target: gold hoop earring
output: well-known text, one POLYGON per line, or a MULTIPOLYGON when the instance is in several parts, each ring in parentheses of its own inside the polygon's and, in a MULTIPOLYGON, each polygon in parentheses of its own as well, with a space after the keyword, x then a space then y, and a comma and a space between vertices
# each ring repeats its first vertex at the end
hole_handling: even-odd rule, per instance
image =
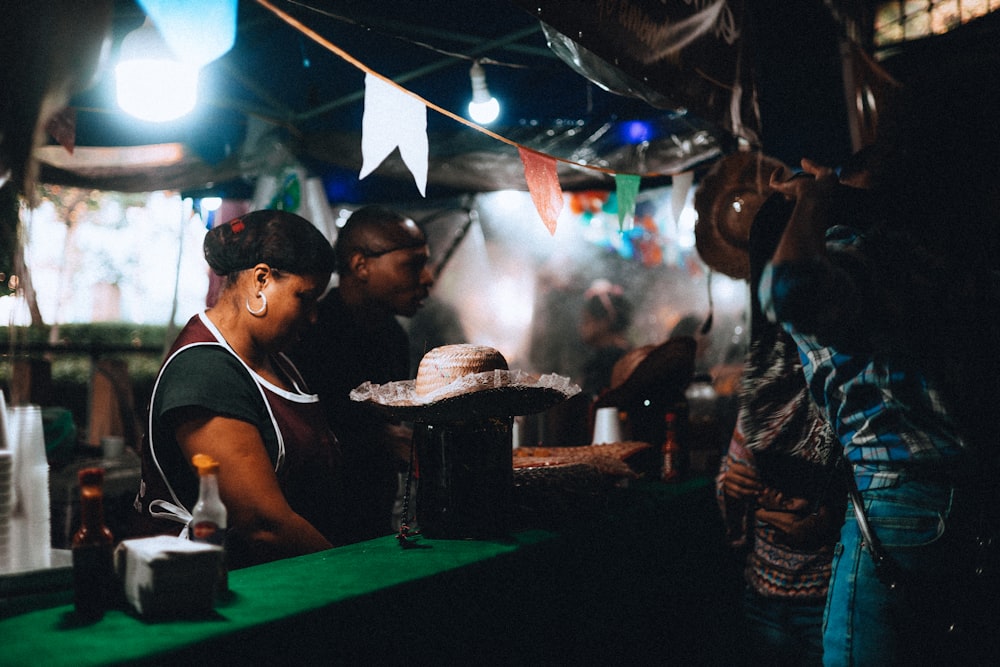
POLYGON ((258 291, 257 296, 262 302, 260 307, 255 310, 249 305, 249 299, 246 300, 246 310, 252 315, 256 317, 262 317, 265 315, 267 308, 267 301, 266 296, 260 291, 258 291))

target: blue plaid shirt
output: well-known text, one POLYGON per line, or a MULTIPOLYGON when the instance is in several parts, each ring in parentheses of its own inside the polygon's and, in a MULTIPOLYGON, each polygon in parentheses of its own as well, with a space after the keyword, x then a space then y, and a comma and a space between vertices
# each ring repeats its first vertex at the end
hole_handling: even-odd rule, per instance
POLYGON ((758 289, 763 310, 772 321, 781 322, 797 343, 810 393, 827 416, 844 449, 845 458, 854 464, 859 489, 892 487, 906 476, 939 467, 942 461, 955 457, 963 447, 937 390, 929 378, 911 365, 884 353, 848 352, 819 341, 831 338, 844 341, 843 332, 860 331, 865 323, 850 303, 864 286, 865 278, 857 273, 864 270, 863 256, 856 251, 861 237, 851 229, 838 227, 827 232, 827 262, 815 260, 766 266, 758 289))

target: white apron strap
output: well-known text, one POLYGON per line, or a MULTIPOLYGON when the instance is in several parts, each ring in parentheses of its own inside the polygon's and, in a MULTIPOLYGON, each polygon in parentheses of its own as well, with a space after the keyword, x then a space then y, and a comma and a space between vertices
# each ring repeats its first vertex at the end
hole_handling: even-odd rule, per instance
POLYGON ((189 511, 183 507, 161 499, 156 499, 149 503, 149 514, 154 517, 165 519, 184 524, 184 527, 179 536, 184 539, 189 539, 189 525, 192 517, 189 511))

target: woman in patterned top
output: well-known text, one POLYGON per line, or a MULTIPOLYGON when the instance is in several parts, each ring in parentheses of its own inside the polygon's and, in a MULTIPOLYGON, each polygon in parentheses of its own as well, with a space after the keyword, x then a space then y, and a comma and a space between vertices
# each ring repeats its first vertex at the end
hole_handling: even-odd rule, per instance
MULTIPOLYGON (((843 514, 845 488, 834 472, 835 437, 808 394, 796 346, 787 333, 764 317, 752 288, 751 293, 751 342, 741 381, 737 423, 716 481, 717 495, 731 545, 746 551, 745 580, 746 663, 793 666, 822 664, 822 622, 834 548, 843 514)), ((781 236, 791 208, 779 195, 762 200, 770 190, 764 189, 759 195, 739 194, 744 206, 740 213, 752 219, 745 248, 730 247, 727 254, 749 256, 743 270, 732 270, 756 288, 763 267, 781 236)), ((710 258, 720 258, 724 250, 721 238, 703 231, 699 250, 712 242, 713 248, 705 253, 710 258)), ((709 213, 698 225, 712 224, 709 213)))

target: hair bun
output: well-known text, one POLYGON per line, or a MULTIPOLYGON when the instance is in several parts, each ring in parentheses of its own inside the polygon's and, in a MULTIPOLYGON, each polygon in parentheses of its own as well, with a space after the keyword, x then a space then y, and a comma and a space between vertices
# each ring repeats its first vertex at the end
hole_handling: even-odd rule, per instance
POLYGON ((332 273, 334 264, 333 250, 325 236, 309 221, 290 212, 277 210, 258 210, 243 215, 213 228, 206 234, 203 245, 205 259, 214 273, 223 276, 251 268, 260 263, 265 263, 276 269, 283 269, 293 273, 332 273))

